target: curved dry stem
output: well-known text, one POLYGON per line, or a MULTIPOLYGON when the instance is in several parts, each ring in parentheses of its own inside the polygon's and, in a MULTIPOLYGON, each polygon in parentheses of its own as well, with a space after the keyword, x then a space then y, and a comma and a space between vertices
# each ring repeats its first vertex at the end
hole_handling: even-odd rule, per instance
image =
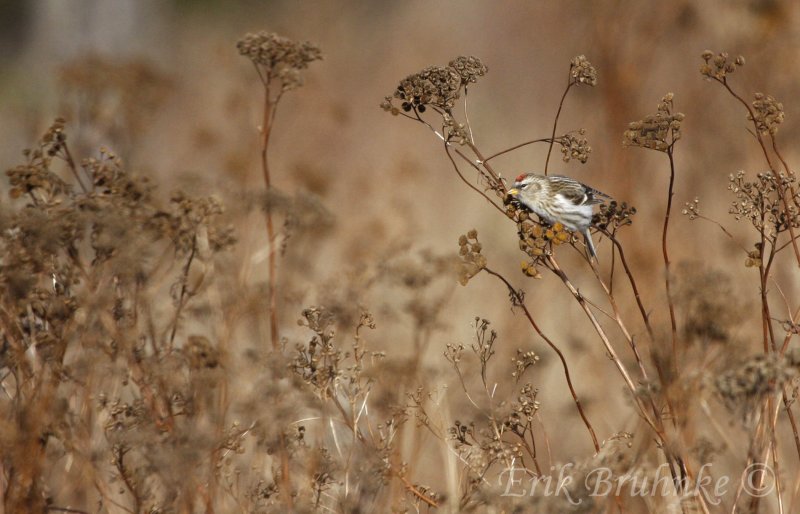
POLYGON ((511 147, 491 155, 481 162, 485 163, 495 158, 518 149, 528 145, 537 143, 548 142, 552 143, 553 140, 549 138, 545 138, 541 139, 537 139, 525 142, 511 147))
POLYGON ((617 240, 616 235, 604 229, 601 233, 605 234, 616 248, 619 254, 620 260, 634 295, 637 305, 639 311, 644 323, 651 342, 655 340, 654 335, 654 331, 650 322, 649 315, 643 303, 637 284, 627 260, 621 243, 617 240))
POLYGON ((557 125, 563 106, 566 97, 569 91, 574 84, 572 80, 570 74, 570 78, 567 86, 561 98, 557 112, 554 121, 547 155, 545 163, 544 171, 544 175, 548 175, 548 167, 551 154, 554 143, 556 130, 557 130, 557 125))
POLYGON ((592 439, 595 451, 600 451, 600 446, 596 434, 584 411, 573 385, 566 359, 561 351, 541 330, 526 307, 520 294, 510 283, 504 276, 488 268, 482 268, 489 274, 496 277, 504 283, 517 303, 522 309, 531 325, 536 332, 557 354, 561 362, 564 372, 566 381, 576 407, 592 439))
POLYGON ((671 284, 670 263, 667 240, 668 230, 674 193, 675 170, 673 154, 673 148, 671 145, 667 151, 670 167, 670 177, 668 189, 668 197, 662 232, 662 251, 665 268, 665 284, 671 328, 672 353, 673 365, 677 367, 677 326, 674 303, 671 290, 671 284))
POLYGON ((547 255, 547 261, 551 270, 559 277, 579 304, 602 341, 610 358, 614 363, 624 380, 637 406, 640 415, 657 434, 661 433, 654 421, 650 417, 638 394, 636 385, 633 381, 628 371, 620 359, 616 351, 611 344, 607 335, 581 294, 571 282, 566 274, 560 267, 552 255, 547 255))
MULTIPOLYGON (((496 209, 505 215, 505 211, 496 204, 491 198, 465 178, 452 156, 449 149, 450 145, 446 140, 444 144, 447 156, 460 179, 469 187, 484 198, 496 209)), ((459 155, 468 162, 470 161, 460 152, 456 150, 459 155)))

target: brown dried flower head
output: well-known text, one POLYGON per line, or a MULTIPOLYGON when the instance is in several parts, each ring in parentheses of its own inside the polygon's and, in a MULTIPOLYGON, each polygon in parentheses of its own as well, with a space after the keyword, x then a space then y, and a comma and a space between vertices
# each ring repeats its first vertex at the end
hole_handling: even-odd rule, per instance
POLYGON ((630 206, 625 202, 618 203, 615 199, 608 203, 599 205, 599 212, 594 215, 592 224, 602 230, 611 230, 612 232, 623 226, 627 226, 632 224, 632 216, 636 214, 637 210, 634 206, 630 206))
POLYGON ((454 68, 461 78, 462 83, 465 87, 470 83, 475 83, 479 77, 484 76, 488 71, 488 67, 482 63, 480 59, 474 56, 460 56, 449 62, 449 67, 454 68))
POLYGON ((624 132, 623 146, 636 146, 664 152, 668 152, 681 136, 681 125, 685 115, 679 112, 675 113, 673 103, 673 93, 667 93, 658 104, 656 114, 646 116, 643 120, 630 123, 628 129, 624 132))
POLYGON ((774 97, 760 93, 755 93, 753 103, 752 101, 753 112, 752 116, 748 114, 748 119, 754 122, 759 133, 763 135, 773 135, 777 134, 779 125, 783 122, 785 117, 782 103, 778 102, 774 97))
POLYGON ((588 144, 588 140, 584 137, 587 131, 582 128, 578 130, 570 132, 558 138, 554 141, 559 144, 562 155, 562 160, 567 163, 574 158, 584 164, 588 161, 589 155, 593 148, 588 144))
POLYGON ((322 59, 322 54, 319 47, 309 42, 297 42, 273 33, 263 31, 256 33, 246 33, 236 44, 239 54, 250 59, 259 69, 263 74, 262 78, 268 84, 273 78, 279 81, 283 90, 290 90, 302 85, 301 71, 307 68, 310 63, 322 59))
POLYGON ((590 86, 595 86, 597 83, 597 71, 584 55, 578 55, 571 60, 570 67, 570 77, 573 84, 584 84, 590 86))
POLYGON ((715 55, 711 50, 705 50, 701 55, 705 63, 701 66, 700 71, 702 75, 710 79, 725 82, 728 75, 733 73, 737 68, 745 65, 745 60, 743 56, 737 56, 734 60, 730 60, 728 53, 722 52, 715 55))
POLYGON ((699 197, 695 197, 692 201, 685 203, 685 207, 682 211, 682 214, 688 216, 690 220, 694 220, 701 216, 699 209, 699 197))
MULTIPOLYGON (((779 173, 777 177, 772 172, 758 173, 753 181, 746 180, 746 175, 743 170, 729 176, 728 189, 737 197, 732 203, 728 213, 733 214, 736 220, 747 220, 759 231, 764 230, 767 236, 772 237, 791 228, 800 228, 800 212, 794 202, 788 204, 788 208, 784 208, 781 196, 781 191, 795 191, 796 176, 779 173)), ((800 194, 795 194, 795 199, 800 199, 800 194)))
POLYGON ((450 62, 448 66, 430 66, 417 73, 410 75, 401 81, 392 96, 387 96, 381 104, 382 109, 395 115, 401 112, 393 103, 393 98, 401 101, 400 109, 406 112, 414 110, 423 113, 429 105, 446 112, 451 110, 461 95, 461 90, 466 88, 468 84, 476 82, 478 78, 486 74, 489 69, 475 56, 460 56, 450 62))
POLYGON ((466 234, 459 237, 459 253, 461 260, 458 273, 459 277, 459 284, 465 285, 486 266, 487 262, 485 256, 481 254, 482 246, 478 240, 477 231, 473 229, 466 234))
POLYGON ((506 206, 506 215, 517 222, 520 249, 529 256, 532 260, 521 262, 522 272, 533 278, 542 278, 537 268, 544 263, 545 257, 553 254, 553 247, 566 243, 572 242, 572 234, 560 223, 556 223, 551 226, 545 225, 531 219, 530 214, 526 209, 521 207, 515 201, 506 206))

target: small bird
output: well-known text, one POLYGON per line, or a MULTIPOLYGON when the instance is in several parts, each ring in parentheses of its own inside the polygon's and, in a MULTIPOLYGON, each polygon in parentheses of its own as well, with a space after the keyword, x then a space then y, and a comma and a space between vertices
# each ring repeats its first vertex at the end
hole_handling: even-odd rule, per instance
POLYGON ((593 205, 602 203, 610 196, 568 177, 555 175, 545 176, 530 173, 518 175, 512 187, 507 193, 507 198, 516 200, 524 206, 535 213, 541 220, 549 224, 560 223, 569 230, 583 233, 590 257, 596 258, 596 252, 589 229, 591 225, 593 213, 593 205))

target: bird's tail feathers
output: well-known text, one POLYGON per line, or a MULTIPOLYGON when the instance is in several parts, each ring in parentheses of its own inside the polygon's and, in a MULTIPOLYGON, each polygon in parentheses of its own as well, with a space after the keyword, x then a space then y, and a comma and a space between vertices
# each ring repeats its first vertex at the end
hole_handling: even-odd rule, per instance
POLYGON ((596 249, 593 243, 590 231, 588 228, 582 232, 584 236, 587 249, 590 256, 595 259, 597 258, 596 249))

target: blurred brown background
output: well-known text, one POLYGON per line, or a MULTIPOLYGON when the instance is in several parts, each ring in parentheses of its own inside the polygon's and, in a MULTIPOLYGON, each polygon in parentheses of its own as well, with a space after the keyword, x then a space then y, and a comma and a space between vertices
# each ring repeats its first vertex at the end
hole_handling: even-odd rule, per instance
MULTIPOLYGON (((800 80, 800 4, 787 0, 487 2, 439 1, 322 2, 177 0, 51 1, 6 0, 0 6, 2 61, 0 83, 0 163, 4 169, 20 161, 20 149, 30 145, 56 115, 66 116, 70 135, 87 154, 103 144, 116 149, 134 171, 150 175, 166 191, 177 187, 223 197, 234 212, 240 241, 237 273, 256 284, 265 278, 263 217, 236 206, 245 193, 263 187, 258 166, 258 132, 261 93, 250 63, 238 55, 234 43, 244 32, 266 30, 320 45, 325 59, 308 70, 304 87, 287 95, 281 103, 271 149, 273 181, 280 190, 318 197, 333 224, 311 238, 291 239, 280 263, 282 316, 287 337, 294 337, 293 321, 304 305, 340 302, 371 307, 379 324, 371 343, 402 363, 418 349, 427 353, 412 358, 431 370, 442 369, 444 343, 471 343, 474 316, 490 318, 500 333, 498 353, 505 363, 517 348, 535 348, 543 360, 534 381, 545 390, 553 380, 542 406, 545 418, 559 421, 548 429, 566 434, 582 431, 552 354, 535 339, 522 318, 510 312, 505 289, 485 276, 462 288, 446 280, 440 291, 420 293, 402 283, 382 282, 361 290, 366 275, 407 251, 410 269, 430 261, 421 251, 454 255, 459 234, 476 227, 491 265, 528 292, 528 303, 543 328, 563 347, 601 438, 623 428, 609 403, 625 401, 598 397, 588 378, 616 380, 616 373, 574 302, 552 276, 534 282, 521 274, 515 228, 456 179, 439 141, 421 126, 382 112, 377 106, 401 78, 431 64, 445 64, 457 55, 478 55, 490 71, 469 93, 470 117, 478 146, 487 153, 549 134, 572 56, 584 53, 599 71, 596 88, 574 88, 566 102, 558 132, 584 127, 593 149, 588 164, 555 162, 551 170, 567 174, 640 208, 634 224, 623 236, 634 261, 654 282, 644 289, 645 301, 660 313, 663 302, 659 243, 669 168, 665 156, 621 146, 626 124, 652 112, 663 94, 674 91, 676 109, 686 114, 683 139, 677 146, 676 214, 672 235, 674 261, 702 262, 700 269, 720 269, 731 275, 743 305, 757 302, 757 275, 745 271, 740 246, 751 247, 753 235, 727 215, 727 177, 738 170, 761 171, 764 165, 742 109, 718 86, 700 78, 701 51, 707 49, 745 55, 748 64, 733 76, 736 89, 747 99, 757 90, 773 95, 785 104, 786 120, 780 134, 788 161, 796 163, 800 80), (102 76, 85 67, 76 84, 66 79, 86 55, 98 56, 114 73, 129 72, 112 93, 93 95, 79 85, 102 76), (679 216, 681 206, 698 195, 703 213, 726 224, 738 240, 730 241, 713 225, 679 216), (420 319, 415 307, 430 302, 427 343, 414 340, 420 319)), ((508 177, 542 168, 547 146, 531 146, 498 159, 494 166, 508 177)), ((573 252, 564 252, 563 263, 591 295, 590 274, 573 252)), ((756 307, 751 321, 740 328, 742 338, 759 329, 756 307)), ((241 348, 261 344, 264 325, 241 348)), ((577 450, 590 450, 588 438, 575 435, 577 450)), ((798 285, 797 277, 779 273, 782 283, 798 285)), ((600 260, 611 248, 603 241, 600 260)))

